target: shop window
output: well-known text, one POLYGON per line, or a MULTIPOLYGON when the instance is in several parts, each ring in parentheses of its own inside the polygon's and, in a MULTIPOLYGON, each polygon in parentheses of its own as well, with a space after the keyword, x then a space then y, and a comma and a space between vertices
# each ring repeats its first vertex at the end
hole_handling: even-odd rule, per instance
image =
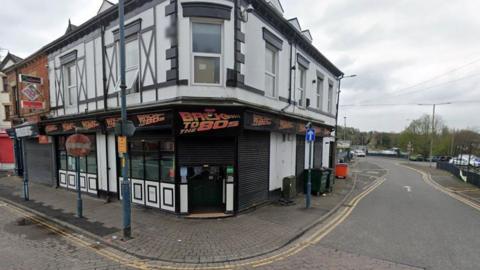
POLYGON ((136 179, 144 179, 144 161, 143 142, 141 141, 132 141, 130 144, 130 177, 136 179))
POLYGON ((194 83, 205 84, 220 84, 220 70, 222 51, 222 24, 206 23, 196 23, 192 23, 192 43, 193 63, 194 83))
POLYGON ((130 142, 130 162, 129 177, 139 180, 155 181, 174 182, 175 178, 174 155, 173 156, 174 148, 174 143, 172 139, 163 138, 149 139, 132 138, 130 142))
MULTIPOLYGON (((57 155, 59 160, 59 169, 66 171, 76 172, 76 162, 75 157, 68 155, 66 151, 65 143, 68 136, 59 136, 58 139, 57 155)), ((96 142, 95 135, 86 135, 89 137, 91 144, 91 150, 88 156, 84 157, 80 157, 79 163, 80 172, 82 173, 97 174, 97 169, 96 146, 96 142)))
POLYGON ((145 179, 148 180, 154 181, 158 181, 160 180, 159 173, 160 172, 159 165, 159 143, 154 141, 146 141, 144 144, 145 150, 145 179))

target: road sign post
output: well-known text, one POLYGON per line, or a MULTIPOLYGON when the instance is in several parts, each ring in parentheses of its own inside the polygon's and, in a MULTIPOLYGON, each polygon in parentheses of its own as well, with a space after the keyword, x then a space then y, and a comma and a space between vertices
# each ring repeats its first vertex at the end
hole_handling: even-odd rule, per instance
POLYGON ((306 142, 308 143, 309 153, 308 171, 307 184, 306 205, 307 209, 311 207, 311 186, 312 186, 311 182, 311 178, 312 158, 313 150, 312 148, 313 144, 311 143, 315 141, 315 131, 311 126, 311 122, 306 125, 307 132, 306 130, 306 142))
POLYGON ((81 194, 80 175, 80 157, 84 157, 88 155, 91 149, 91 144, 90 139, 86 136, 82 134, 75 134, 68 137, 65 144, 66 148, 68 154, 75 157, 76 175, 76 180, 77 202, 77 217, 82 218, 83 216, 83 203, 81 194))

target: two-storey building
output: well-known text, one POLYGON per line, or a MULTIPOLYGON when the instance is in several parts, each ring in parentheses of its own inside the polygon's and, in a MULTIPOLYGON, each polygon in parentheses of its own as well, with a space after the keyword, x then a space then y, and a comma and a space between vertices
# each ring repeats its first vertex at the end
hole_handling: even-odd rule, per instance
POLYGON ((55 176, 56 172, 53 167, 55 161, 54 152, 53 141, 45 136, 40 136, 40 121, 45 118, 49 111, 50 104, 49 97, 48 63, 47 56, 41 48, 40 50, 26 58, 5 69, 7 80, 6 86, 10 97, 10 119, 12 128, 9 132, 14 141, 16 167, 18 175, 22 175, 24 168, 27 168, 30 180, 35 182, 48 184, 49 185, 56 186, 55 176))
MULTIPOLYGON (((126 0, 126 72, 128 116, 136 125, 135 135, 129 139, 129 175, 134 203, 181 214, 209 211, 235 213, 278 198, 284 176, 301 175, 306 165, 305 124, 311 121, 317 131, 314 160, 315 167, 331 166, 331 133, 335 126, 335 112, 337 80, 343 73, 313 46, 309 32, 301 30, 297 20, 286 20, 279 1, 249 0, 126 0)), ((55 140, 56 174, 59 187, 76 189, 75 162, 65 151, 65 140, 78 126, 86 130, 93 144, 93 151, 80 162, 80 185, 84 192, 100 196, 120 197, 119 187, 120 171, 114 127, 120 116, 119 77, 119 43, 117 7, 105 1, 96 17, 73 29, 47 46, 50 87, 50 117, 42 122, 45 133, 55 140)))

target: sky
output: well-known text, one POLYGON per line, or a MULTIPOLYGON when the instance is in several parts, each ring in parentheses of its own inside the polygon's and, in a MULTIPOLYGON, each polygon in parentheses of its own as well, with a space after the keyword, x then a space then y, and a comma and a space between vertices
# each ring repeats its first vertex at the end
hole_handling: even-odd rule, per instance
MULTIPOLYGON (((469 128, 480 132, 480 15, 480 1, 474 0, 282 0, 286 19, 297 17, 303 30, 309 29, 313 37, 313 44, 331 61, 347 75, 356 74, 357 77, 342 80, 339 120, 341 124, 346 120, 347 125, 366 131, 402 131, 412 120, 432 112, 432 106, 417 105, 448 102, 452 104, 437 106, 436 113, 451 128, 469 128)), ((64 33, 69 20, 78 25, 95 15, 101 4, 102 0, 49 0, 49 6, 38 0, 1 0, 0 15, 0 46, 22 57, 26 57, 64 33)), ((0 50, 0 55, 7 53, 0 50)))

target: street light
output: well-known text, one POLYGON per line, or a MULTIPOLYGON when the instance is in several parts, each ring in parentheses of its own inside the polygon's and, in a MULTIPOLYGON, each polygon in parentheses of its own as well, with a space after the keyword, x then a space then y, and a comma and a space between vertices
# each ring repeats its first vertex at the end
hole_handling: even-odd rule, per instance
POLYGON ((341 80, 345 79, 346 78, 352 78, 358 76, 355 74, 354 74, 346 76, 344 75, 337 77, 338 84, 337 99, 336 107, 335 122, 335 133, 334 156, 335 156, 333 167, 335 167, 336 161, 337 142, 338 140, 338 117, 339 105, 341 89, 341 80))
MULTIPOLYGON (((119 46, 120 78, 121 100, 121 136, 125 137, 127 133, 127 122, 126 99, 126 81, 125 74, 126 70, 125 49, 125 32, 124 4, 125 0, 119 0, 118 4, 119 24, 119 46)), ((124 238, 131 238, 131 213, 130 190, 130 183, 127 175, 128 167, 128 150, 125 150, 121 158, 122 177, 121 186, 122 200, 123 220, 122 229, 124 238)), ((126 144, 125 140, 124 144, 126 144)))
POLYGON ((435 130, 435 118, 436 106, 444 105, 448 105, 452 103, 450 102, 445 102, 443 103, 432 103, 428 104, 421 103, 417 105, 422 106, 433 106, 432 121, 431 134, 430 149, 429 153, 430 157, 430 167, 433 159, 433 146, 435 130))

